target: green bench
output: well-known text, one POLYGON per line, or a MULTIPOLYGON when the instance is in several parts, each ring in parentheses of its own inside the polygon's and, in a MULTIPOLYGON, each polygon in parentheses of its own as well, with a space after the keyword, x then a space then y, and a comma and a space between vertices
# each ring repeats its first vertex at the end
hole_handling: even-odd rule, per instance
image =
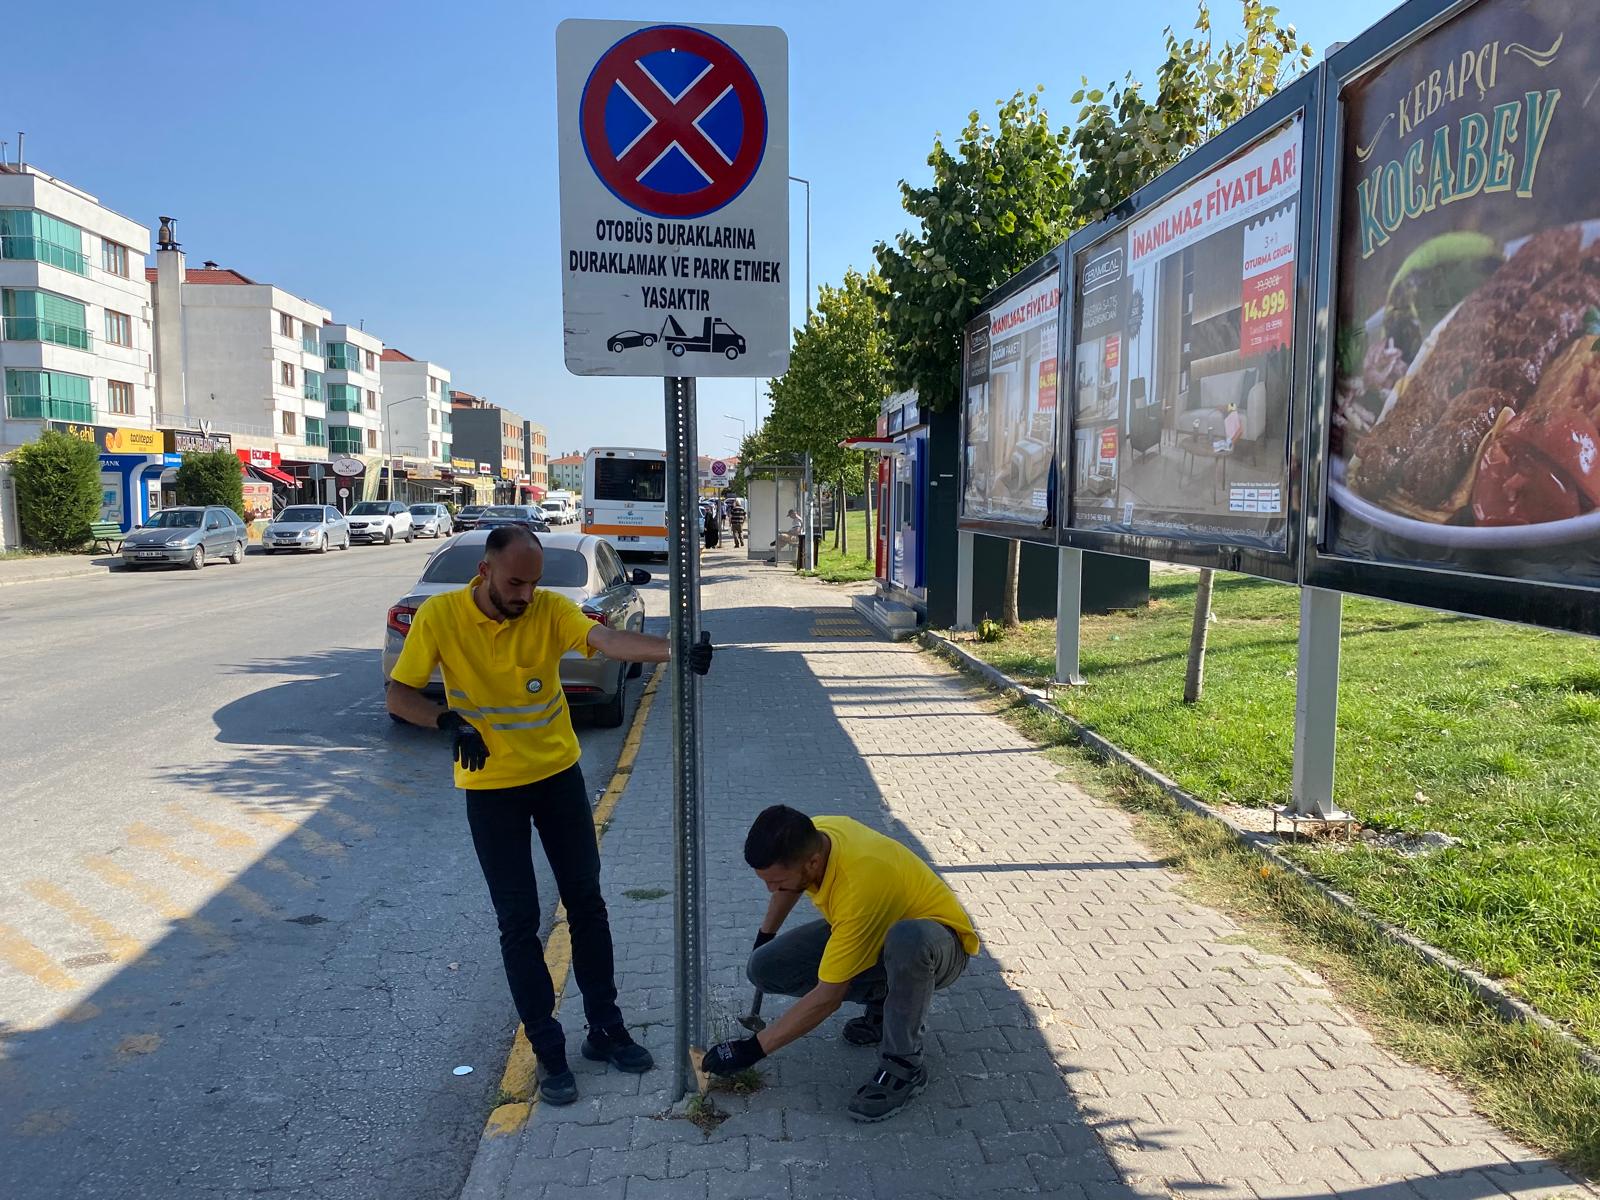
POLYGON ((109 553, 118 553, 124 535, 118 523, 113 521, 94 521, 89 527, 91 538, 91 549, 98 549, 101 544, 105 545, 109 553))

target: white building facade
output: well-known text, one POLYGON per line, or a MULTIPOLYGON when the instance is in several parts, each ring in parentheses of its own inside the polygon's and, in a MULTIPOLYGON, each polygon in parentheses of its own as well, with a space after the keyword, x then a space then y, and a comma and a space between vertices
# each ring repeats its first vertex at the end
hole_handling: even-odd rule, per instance
POLYGON ((376 457, 382 453, 383 387, 381 366, 384 346, 381 340, 358 328, 336 323, 323 326, 321 333, 324 364, 321 381, 328 422, 328 451, 334 457, 376 457))
POLYGON ((381 354, 382 409, 387 440, 384 451, 391 456, 415 459, 440 467, 450 465, 452 436, 450 388, 451 373, 437 364, 413 358, 390 346, 381 354))
MULTIPOLYGON (((0 375, 4 389, 4 407, 0 411, 0 451, 24 444, 49 427, 151 430, 154 423, 155 374, 151 314, 144 270, 151 237, 146 227, 103 206, 95 197, 34 168, 16 163, 0 163, 0 375)), ((137 434, 113 434, 110 450, 125 440, 145 448, 137 434)))

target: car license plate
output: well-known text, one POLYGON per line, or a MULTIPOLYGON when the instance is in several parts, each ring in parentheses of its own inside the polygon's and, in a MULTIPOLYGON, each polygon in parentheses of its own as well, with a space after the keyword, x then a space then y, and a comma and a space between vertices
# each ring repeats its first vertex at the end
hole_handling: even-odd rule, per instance
POLYGON ((623 542, 637 542, 641 539, 636 535, 618 535, 618 541, 623 542))
POLYGON ((164 556, 162 551, 146 550, 144 551, 139 551, 137 556, 141 558, 159 558, 164 556))

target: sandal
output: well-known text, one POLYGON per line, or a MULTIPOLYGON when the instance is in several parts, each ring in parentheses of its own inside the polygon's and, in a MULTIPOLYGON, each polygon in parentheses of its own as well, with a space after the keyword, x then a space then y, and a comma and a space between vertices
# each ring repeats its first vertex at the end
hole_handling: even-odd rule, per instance
POLYGON ((875 1123, 891 1117, 926 1088, 929 1077, 925 1067, 911 1065, 901 1058, 885 1056, 880 1060, 880 1068, 871 1081, 859 1087, 847 1109, 850 1118, 861 1123, 875 1123))
POLYGON ((883 1034, 883 1015, 881 1009, 874 1010, 869 1007, 865 1013, 845 1023, 842 1033, 846 1043, 858 1046, 869 1046, 881 1043, 883 1034))

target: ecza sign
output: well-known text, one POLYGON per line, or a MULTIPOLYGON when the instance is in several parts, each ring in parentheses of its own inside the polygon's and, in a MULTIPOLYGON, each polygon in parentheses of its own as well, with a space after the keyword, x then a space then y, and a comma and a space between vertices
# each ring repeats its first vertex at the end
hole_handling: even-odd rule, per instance
POLYGON ((770 377, 786 369, 789 344, 787 38, 779 28, 749 26, 637 25, 629 22, 569 20, 557 27, 557 67, 565 358, 569 371, 592 375, 770 377))

